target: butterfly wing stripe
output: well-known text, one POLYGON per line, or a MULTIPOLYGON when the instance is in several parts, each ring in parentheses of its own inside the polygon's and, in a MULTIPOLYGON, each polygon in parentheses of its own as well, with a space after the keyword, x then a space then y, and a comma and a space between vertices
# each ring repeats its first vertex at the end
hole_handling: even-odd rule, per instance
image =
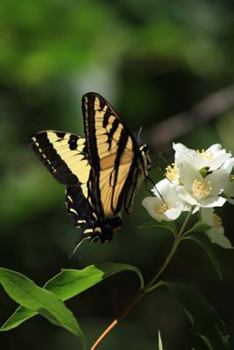
POLYGON ((95 101, 95 95, 91 94, 85 94, 82 99, 82 106, 84 127, 89 157, 91 168, 90 174, 88 182, 88 191, 94 208, 96 209, 97 215, 104 217, 103 208, 101 201, 101 194, 99 185, 100 169, 100 165, 99 160, 100 160, 98 151, 96 130, 95 123, 95 109, 94 105, 95 101))
POLYGON ((86 183, 88 179, 90 168, 87 158, 85 147, 85 139, 77 136, 73 134, 53 131, 45 131, 33 135, 30 140, 36 153, 38 154, 47 168, 58 181, 66 185, 69 185, 77 183, 86 183))
POLYGON ((102 241, 106 241, 102 237, 103 232, 98 218, 92 207, 89 203, 86 198, 83 194, 80 187, 76 185, 77 186, 72 186, 67 189, 65 197, 65 201, 67 208, 68 213, 73 216, 75 226, 81 229, 81 239, 87 237, 89 238, 100 237, 102 241))
MULTIPOLYGON (((115 160, 114 167, 114 175, 113 190, 111 200, 111 207, 114 213, 115 213, 120 210, 122 201, 122 197, 120 194, 120 196, 116 198, 116 184, 121 181, 118 181, 118 177, 120 169, 121 156, 124 154, 125 147, 128 141, 128 136, 126 133, 125 129, 122 129, 118 145, 118 148, 115 160)), ((128 176, 128 171, 126 171, 126 175, 125 173, 126 180, 128 176)), ((125 171, 129 169, 131 163, 129 163, 129 167, 126 170, 125 166, 125 171)), ((123 184, 122 186, 125 184, 122 180, 123 184)))
POLYGON ((90 226, 94 227, 95 218, 92 208, 84 194, 81 187, 78 185, 74 185, 76 186, 71 186, 67 188, 65 196, 65 201, 67 208, 68 213, 72 215, 74 220, 74 224, 77 226, 85 227, 90 226))
POLYGON ((66 165, 70 170, 72 174, 76 176, 79 183, 86 183, 88 180, 90 167, 87 159, 87 155, 85 153, 85 139, 72 134, 66 134, 63 139, 59 139, 56 137, 56 133, 48 132, 48 138, 53 147, 61 159, 62 162, 66 164, 66 165))
POLYGON ((109 145, 109 150, 111 149, 112 145, 112 141, 114 140, 113 136, 117 130, 117 129, 119 125, 119 120, 117 119, 115 119, 109 131, 107 137, 108 135, 108 141, 107 141, 109 145))
POLYGON ((101 160, 101 162, 103 170, 100 171, 100 184, 99 184, 101 195, 101 200, 103 204, 104 210, 104 214, 108 216, 109 215, 117 213, 120 210, 125 193, 122 192, 123 187, 128 176, 129 170, 131 166, 131 162, 133 155, 131 153, 131 159, 128 151, 127 163, 125 153, 126 149, 125 146, 128 141, 128 137, 123 129, 122 135, 120 139, 120 146, 116 155, 115 155, 115 164, 113 169, 113 166, 108 166, 108 158, 101 160), (108 196, 110 199, 107 201, 108 196), (103 167, 104 163, 106 167, 103 167), (107 180, 109 176, 109 181, 107 180))
POLYGON ((87 139, 88 150, 94 171, 91 181, 95 181, 97 187, 96 192, 95 206, 99 208, 102 206, 104 214, 109 216, 117 213, 120 209, 125 195, 123 191, 124 185, 128 178, 132 161, 135 153, 139 154, 138 147, 125 126, 119 118, 114 110, 100 95, 89 93, 83 96, 83 110, 85 131, 87 139), (113 188, 107 191, 105 187, 105 183, 113 188), (107 195, 112 199, 107 201, 107 195), (108 172, 104 171, 106 169, 111 169, 108 172), (92 180, 94 176, 96 180, 92 180), (109 173, 109 182, 108 180, 109 173))
POLYGON ((61 159, 54 148, 51 144, 47 136, 47 132, 42 132, 37 134, 36 134, 30 138, 30 141, 34 150, 39 157, 47 168, 56 179, 60 182, 64 184, 77 182, 77 179, 71 171, 67 166, 61 159))
POLYGON ((109 151, 110 153, 117 152, 119 139, 121 134, 122 130, 125 129, 126 134, 129 135, 129 141, 127 146, 130 152, 139 152, 138 147, 133 137, 132 138, 123 122, 121 121, 111 105, 104 100, 100 95, 93 93, 88 93, 83 96, 82 103, 82 108, 83 112, 85 133, 87 138, 88 150, 90 157, 94 167, 98 168, 98 164, 95 163, 98 159, 109 155, 109 151), (92 161, 93 157, 95 159, 92 161))
POLYGON ((140 183, 142 182, 143 178, 138 167, 132 167, 130 171, 131 176, 130 174, 129 179, 132 181, 128 181, 126 184, 126 188, 124 190, 127 194, 124 201, 125 203, 125 209, 126 213, 130 213, 132 208, 136 193, 137 193, 137 189, 140 183))
POLYGON ((104 115, 102 124, 104 128, 106 128, 109 122, 109 119, 112 114, 110 109, 108 108, 105 113, 104 115))
POLYGON ((90 94, 89 98, 85 95, 84 94, 82 101, 82 106, 84 121, 84 126, 86 138, 90 160, 91 166, 98 170, 99 170, 99 159, 97 145, 97 141, 95 127, 95 110, 94 106, 95 96, 90 94))

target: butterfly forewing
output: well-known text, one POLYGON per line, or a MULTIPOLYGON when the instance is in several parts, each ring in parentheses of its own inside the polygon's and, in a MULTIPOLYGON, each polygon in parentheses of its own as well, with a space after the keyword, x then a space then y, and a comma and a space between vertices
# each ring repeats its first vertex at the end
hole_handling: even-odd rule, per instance
POLYGON ((120 211, 125 194, 127 190, 126 186, 131 184, 127 181, 136 158, 138 150, 134 141, 126 127, 120 120, 113 108, 99 94, 89 93, 83 96, 83 111, 85 132, 87 141, 87 147, 90 158, 91 165, 94 170, 93 175, 96 179, 95 187, 98 187, 97 195, 94 201, 98 207, 102 206, 104 216, 110 216, 120 211))
POLYGON ((85 148, 85 139, 73 134, 55 131, 44 131, 33 135, 30 139, 34 149, 45 165, 54 177, 60 182, 68 186, 77 183, 86 184, 89 177, 90 167, 85 148))

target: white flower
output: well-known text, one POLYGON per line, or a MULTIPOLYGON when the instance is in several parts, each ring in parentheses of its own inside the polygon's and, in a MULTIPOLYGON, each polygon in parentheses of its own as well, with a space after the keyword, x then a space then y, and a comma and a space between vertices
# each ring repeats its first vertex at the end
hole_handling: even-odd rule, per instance
POLYGON ((201 208, 201 221, 205 224, 209 225, 210 227, 211 228, 206 231, 206 234, 212 243, 215 243, 223 248, 229 249, 232 248, 231 242, 228 239, 224 234, 224 228, 222 225, 222 221, 220 217, 215 213, 214 212, 212 208, 201 208))
POLYGON ((202 149, 203 150, 196 150, 190 149, 180 143, 173 144, 173 148, 175 151, 175 164, 180 163, 184 161, 187 161, 193 164, 194 168, 200 171, 202 169, 207 169, 210 173, 220 168, 228 159, 232 157, 232 154, 221 148, 223 147, 219 144, 215 144, 211 146, 206 150, 202 149))
POLYGON ((232 175, 231 175, 226 187, 225 186, 224 195, 226 196, 227 200, 230 204, 234 204, 234 176, 232 175))
POLYGON ((204 178, 197 169, 195 169, 191 163, 187 162, 183 162, 178 166, 180 177, 180 181, 181 185, 178 186, 178 189, 180 197, 189 204, 194 206, 203 207, 210 207, 223 206, 226 200, 226 199, 220 196, 224 189, 227 185, 228 179, 228 174, 222 169, 217 170, 212 173, 208 175, 204 178))
POLYGON ((195 207, 213 207, 222 206, 226 202, 226 198, 221 196, 229 181, 229 177, 233 166, 234 158, 231 158, 231 153, 227 153, 218 143, 208 148, 207 150, 197 151, 190 149, 179 143, 173 145, 175 152, 175 163, 166 168, 166 175, 167 179, 177 186, 177 192, 182 200, 195 207))
POLYGON ((176 193, 176 190, 174 185, 169 182, 171 181, 164 179, 157 183, 155 187, 152 191, 156 197, 146 197, 142 202, 142 204, 153 218, 160 222, 163 221, 172 221, 178 218, 183 210, 186 210, 184 203, 180 200, 176 193))
MULTIPOLYGON (((224 190, 224 195, 227 199, 227 200, 230 204, 234 204, 234 175, 230 175, 229 176, 228 181, 226 186, 224 190)), ((227 171, 230 171, 230 174, 232 173, 232 170, 234 166, 234 158, 230 158, 225 164, 227 171)))

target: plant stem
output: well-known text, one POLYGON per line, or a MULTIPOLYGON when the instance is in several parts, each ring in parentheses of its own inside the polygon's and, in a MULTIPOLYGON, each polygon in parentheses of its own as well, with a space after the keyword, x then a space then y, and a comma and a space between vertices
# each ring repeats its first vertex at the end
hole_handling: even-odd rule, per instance
POLYGON ((187 224, 192 214, 193 208, 192 206, 186 217, 179 231, 178 236, 179 237, 181 237, 184 231, 186 226, 187 226, 187 224))
POLYGON ((134 307, 143 296, 144 294, 144 290, 141 289, 131 301, 125 308, 121 314, 115 319, 111 322, 111 323, 103 332, 98 338, 94 344, 92 345, 91 350, 96 350, 97 348, 105 337, 109 334, 112 329, 126 316, 134 307))
POLYGON ((178 236, 176 236, 174 240, 174 242, 172 246, 170 251, 167 256, 159 270, 156 274, 146 286, 145 289, 146 292, 148 292, 148 289, 152 287, 155 282, 156 284, 156 282, 167 267, 169 264, 177 249, 180 242, 180 237, 178 236))
POLYGON ((91 350, 96 350, 97 348, 103 340, 120 321, 128 314, 141 299, 144 295, 150 292, 163 284, 159 282, 155 284, 161 275, 167 267, 172 259, 181 241, 181 237, 187 224, 192 213, 192 208, 187 215, 178 233, 174 238, 173 244, 168 254, 159 270, 146 286, 142 289, 140 289, 136 295, 125 308, 121 314, 115 319, 111 323, 102 333, 98 338, 94 344, 92 345, 91 350))

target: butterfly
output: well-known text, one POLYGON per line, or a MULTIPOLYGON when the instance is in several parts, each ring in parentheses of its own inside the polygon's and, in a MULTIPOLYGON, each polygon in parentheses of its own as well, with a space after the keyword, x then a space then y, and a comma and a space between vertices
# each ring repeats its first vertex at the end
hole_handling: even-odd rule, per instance
POLYGON ((81 137, 72 133, 49 130, 39 132, 31 136, 29 140, 34 150, 55 179, 66 186, 65 201, 68 213, 73 216, 75 226, 81 229, 80 241, 87 238, 103 242, 112 239, 113 233, 122 226, 121 212, 130 213, 132 208, 135 195, 140 184, 147 176, 152 163, 149 154, 148 146, 145 144, 139 147, 135 139, 113 108, 103 97, 96 93, 91 92, 85 94, 82 98, 82 106, 84 130, 85 137, 81 137))

